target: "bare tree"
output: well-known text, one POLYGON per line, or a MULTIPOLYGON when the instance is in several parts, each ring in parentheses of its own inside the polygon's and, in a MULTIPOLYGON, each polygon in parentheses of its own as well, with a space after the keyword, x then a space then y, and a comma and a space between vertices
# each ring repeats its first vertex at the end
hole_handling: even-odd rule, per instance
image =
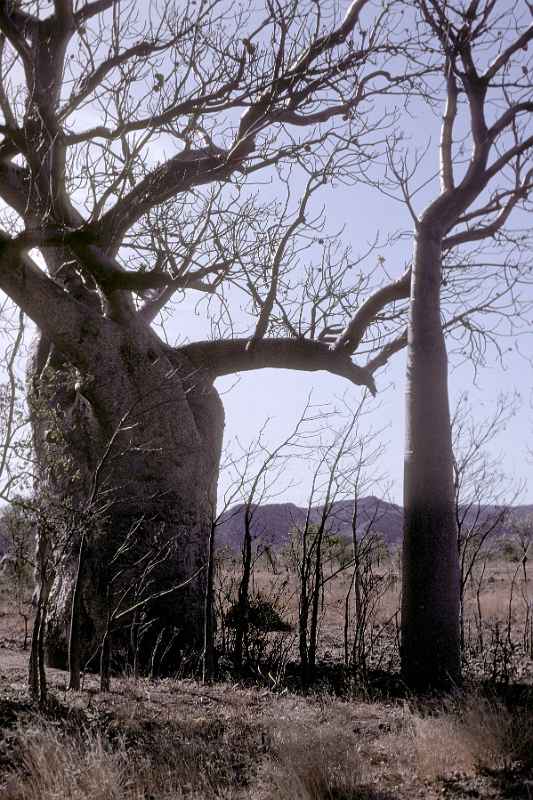
POLYGON ((521 574, 521 597, 524 608, 524 622, 522 634, 522 645, 524 653, 528 658, 533 658, 533 599, 530 587, 530 580, 528 564, 531 558, 533 543, 533 515, 529 514, 521 519, 511 521, 511 529, 518 547, 518 566, 512 580, 509 601, 509 608, 507 630, 508 641, 511 645, 511 632, 512 606, 514 585, 520 571, 521 574))
POLYGON ((452 418, 452 427, 454 462, 454 485, 455 513, 460 572, 460 627, 461 647, 464 654, 465 647, 465 594, 468 582, 472 580, 474 570, 493 539, 507 522, 509 512, 524 486, 512 486, 512 482, 502 472, 498 455, 490 456, 487 449, 502 432, 508 422, 516 413, 519 398, 502 395, 498 400, 493 414, 484 420, 475 420, 467 393, 463 393, 458 400, 452 418))
MULTIPOLYGON (((204 618, 204 644, 202 664, 202 678, 204 683, 210 683, 216 676, 216 608, 215 585, 216 555, 216 541, 217 529, 224 521, 228 521, 234 512, 229 509, 242 495, 247 478, 246 471, 249 465, 251 456, 250 450, 245 453, 242 460, 246 465, 245 470, 240 470, 231 452, 227 451, 223 456, 221 464, 221 471, 232 470, 234 478, 224 493, 222 503, 217 507, 213 505, 211 526, 207 546, 207 577, 205 593, 204 618)), ((243 541, 243 560, 246 562, 248 550, 243 541)), ((247 570, 246 563, 243 566, 242 581, 247 570)), ((247 569, 251 569, 251 547, 250 550, 250 565, 247 569)))
POLYGON ((320 612, 326 585, 341 573, 353 567, 356 556, 335 558, 337 541, 333 532, 335 528, 335 502, 346 498, 352 486, 353 474, 357 467, 358 456, 372 437, 370 433, 363 433, 361 429, 361 419, 364 414, 365 396, 359 405, 337 432, 330 431, 329 441, 322 441, 316 448, 316 461, 303 524, 295 528, 290 542, 291 560, 296 568, 299 583, 298 638, 300 661, 304 683, 311 683, 315 677, 319 639, 320 612))
POLYGON ((248 637, 250 609, 250 590, 254 562, 263 550, 261 546, 254 551, 254 524, 256 515, 261 506, 275 495, 290 489, 290 485, 282 476, 290 458, 303 458, 310 446, 306 440, 313 437, 312 425, 316 423, 316 410, 309 399, 290 432, 278 445, 271 449, 266 446, 263 439, 264 427, 260 432, 257 438, 251 445, 240 464, 234 463, 234 467, 238 472, 243 503, 241 508, 243 525, 243 532, 241 552, 242 560, 242 568, 237 593, 237 601, 233 610, 235 633, 233 658, 237 669, 242 668, 248 637))
MULTIPOLYGON (((447 381, 447 362, 440 291, 450 276, 457 248, 466 248, 467 254, 481 242, 502 236, 512 211, 525 207, 533 185, 531 118, 533 104, 526 52, 533 35, 529 3, 518 3, 506 9, 491 0, 444 4, 431 0, 419 0, 414 6, 414 23, 425 37, 423 51, 428 63, 440 65, 442 81, 428 83, 427 101, 442 108, 440 151, 440 192, 417 214, 405 159, 390 157, 390 167, 415 224, 407 347, 407 430, 404 491, 405 527, 403 560, 402 657, 404 680, 414 688, 450 686, 461 681, 459 616, 460 582, 453 486, 453 459, 447 381), (451 270, 442 269, 445 255, 451 270)), ((505 263, 499 276, 500 297, 510 289, 507 273, 512 264, 505 263)))
POLYGON ((0 512, 0 530, 1 544, 7 548, 7 554, 2 556, 0 563, 0 569, 2 580, 8 579, 6 583, 10 590, 10 599, 14 600, 17 612, 24 624, 24 633, 23 650, 27 649, 29 630, 29 623, 31 616, 31 582, 34 566, 34 532, 30 516, 25 508, 23 498, 19 507, 17 497, 13 497, 10 505, 5 506, 0 512))
POLYGON ((25 318, 5 297, 0 312, 0 334, 4 342, 4 349, 0 363, 0 499, 9 503, 11 498, 28 489, 28 472, 29 450, 28 414, 23 401, 23 387, 20 375, 20 363, 24 350, 25 318))
MULTIPOLYGON (((273 367, 327 371, 375 391, 372 370, 354 363, 351 358, 369 327, 386 334, 385 308, 408 294, 408 278, 384 288, 352 279, 355 258, 337 253, 331 240, 319 236, 311 202, 326 181, 364 179, 360 166, 380 152, 393 117, 374 103, 375 96, 412 87, 422 69, 415 64, 412 74, 403 64, 401 15, 394 2, 380 9, 366 0, 355 0, 339 18, 336 4, 287 1, 248 10, 219 1, 138 3, 113 0, 42 3, 32 0, 0 6, 0 197, 5 204, 4 231, 0 235, 0 286, 40 328, 31 366, 33 426, 40 482, 49 497, 68 497, 74 509, 83 507, 88 481, 125 409, 135 406, 136 412, 118 438, 102 479, 113 498, 101 536, 94 536, 86 558, 96 563, 109 536, 115 551, 133 527, 137 530, 138 557, 155 534, 173 542, 171 559, 159 565, 158 579, 163 587, 187 583, 178 603, 161 608, 161 629, 179 620, 182 642, 202 646, 205 586, 204 557, 216 487, 223 426, 223 406, 212 384, 217 377, 237 371, 273 367), (193 292, 200 293, 200 310, 212 320, 213 339, 169 347, 151 326, 161 312, 193 292), (260 173, 303 187, 298 204, 288 198, 261 211, 252 182, 260 173), (318 281, 290 271, 307 240, 311 261, 324 250, 318 281), (336 350, 329 347, 331 324, 345 326, 352 321, 336 350), (230 310, 243 306, 248 316, 232 325, 230 310), (46 265, 29 255, 37 248, 46 265)), ((77 547, 72 547, 57 566, 56 588, 48 596, 50 658, 56 665, 65 661, 77 547)), ((97 583, 87 612, 95 630, 102 622, 103 597, 97 583)))

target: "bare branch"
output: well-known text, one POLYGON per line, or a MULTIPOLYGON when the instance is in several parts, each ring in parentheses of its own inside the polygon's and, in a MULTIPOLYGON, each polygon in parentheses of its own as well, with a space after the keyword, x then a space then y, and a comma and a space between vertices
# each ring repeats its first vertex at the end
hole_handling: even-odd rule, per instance
POLYGON ((109 245, 119 243, 126 232, 133 224, 156 204, 162 203, 176 195, 193 187, 227 179, 240 164, 228 160, 226 152, 217 149, 205 148, 201 150, 183 151, 151 172, 116 203, 114 207, 104 214, 98 224, 100 239, 109 245))
POLYGON ((452 153, 453 137, 453 129, 457 114, 457 104, 458 90, 456 78, 453 71, 452 65, 449 62, 446 67, 447 73, 447 100, 441 133, 441 144, 440 148, 441 160, 441 176, 442 186, 445 191, 452 190, 455 186, 453 171, 453 157, 452 153))
POLYGON ((251 346, 255 346, 256 341, 263 338, 267 331, 271 314, 277 296, 279 276, 280 270, 286 249, 289 242, 294 235, 298 227, 305 223, 305 213, 308 202, 314 192, 320 187, 313 175, 309 180, 300 203, 299 213, 288 227, 280 241, 273 258, 271 272, 271 283, 266 297, 263 302, 255 330, 251 342, 251 346))
POLYGON ((483 81, 490 82, 501 69, 507 65, 514 53, 521 49, 527 49, 527 45, 533 38, 533 23, 507 48, 499 55, 486 71, 483 76, 483 81))
POLYGON ((408 342, 408 333, 406 328, 402 334, 386 344, 376 356, 369 360, 365 366, 366 369, 372 374, 379 368, 386 365, 392 356, 406 347, 408 342))
POLYGON ((34 18, 17 9, 13 8, 13 4, 8 0, 4 0, 0 4, 0 29, 21 57, 26 68, 29 66, 31 59, 31 50, 26 41, 23 33, 24 29, 34 29, 36 22, 34 18))
POLYGON ((71 23, 73 19, 73 0, 54 0, 55 14, 56 20, 62 24, 71 23))
POLYGON ((93 350, 97 345, 98 334, 104 323, 95 313, 69 295, 60 285, 46 276, 29 256, 21 256, 11 250, 11 238, 0 231, 0 286, 58 347, 76 363, 86 366, 93 350), (50 313, 53 308, 55 313, 50 313))
MULTIPOLYGON (((513 191, 500 213, 490 224, 469 229, 448 237, 443 240, 443 250, 450 250, 459 245, 469 242, 479 241, 484 239, 493 237, 506 223, 512 211, 519 201, 525 199, 533 188, 533 168, 528 173, 523 183, 513 191)), ((487 206, 483 213, 487 213, 487 206)))
POLYGON ((251 349, 248 339, 236 339, 224 341, 198 342, 179 348, 190 359, 194 366, 205 368, 215 377, 237 372, 268 368, 278 368, 311 371, 323 370, 343 377, 355 384, 367 386, 373 394, 377 393, 372 375, 366 369, 354 364, 347 354, 332 352, 326 344, 316 341, 304 339, 279 338, 273 339, 259 339, 251 349))
POLYGON ((366 300, 357 312, 331 348, 335 352, 345 352, 352 353, 356 351, 368 327, 375 319, 377 314, 387 305, 396 300, 405 299, 409 297, 411 277, 410 267, 398 280, 379 289, 366 300))
POLYGON ((500 156, 497 160, 486 169, 484 177, 484 186, 507 165, 515 158, 525 153, 530 149, 533 148, 533 135, 520 142, 519 142, 500 156))
POLYGON ((121 0, 95 0, 94 2, 90 2, 81 7, 75 14, 75 20, 78 25, 82 24, 92 17, 110 8, 114 5, 118 5, 121 0))
POLYGON ((533 112, 533 102, 521 102, 513 105, 492 125, 488 132, 489 137, 493 141, 508 127, 513 124, 519 114, 533 112))

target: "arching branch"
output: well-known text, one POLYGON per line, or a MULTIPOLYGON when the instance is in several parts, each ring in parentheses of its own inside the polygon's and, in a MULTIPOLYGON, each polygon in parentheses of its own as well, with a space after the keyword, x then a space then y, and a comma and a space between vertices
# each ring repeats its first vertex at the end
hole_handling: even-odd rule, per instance
POLYGON ((195 366, 207 369, 215 378, 232 373, 267 368, 276 368, 307 371, 316 371, 323 370, 340 376, 357 385, 364 385, 375 395, 376 389, 374 379, 368 370, 353 363, 349 356, 344 353, 332 352, 325 343, 307 339, 279 338, 267 338, 256 341, 251 348, 248 339, 236 339, 225 341, 207 341, 193 343, 178 349, 188 357, 195 366))
POLYGON ((354 353, 357 349, 369 325, 375 320, 376 316, 385 306, 394 301, 409 298, 411 271, 409 268, 398 280, 379 289, 364 302, 332 346, 332 351, 354 353))

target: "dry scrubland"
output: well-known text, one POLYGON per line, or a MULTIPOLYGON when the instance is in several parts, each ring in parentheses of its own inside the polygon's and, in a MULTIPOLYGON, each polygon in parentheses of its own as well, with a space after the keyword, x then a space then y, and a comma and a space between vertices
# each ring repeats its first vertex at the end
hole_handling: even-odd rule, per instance
MULTIPOLYGON (((443 700, 422 700, 368 685, 344 683, 344 696, 335 696, 326 668, 343 659, 344 602, 350 578, 344 573, 326 585, 320 631, 321 678, 308 694, 297 693, 289 665, 282 679, 259 669, 254 682, 226 678, 212 687, 189 680, 159 680, 114 677, 110 693, 100 693, 96 676, 85 676, 81 693, 66 693, 66 673, 48 670, 53 703, 44 714, 29 705, 25 688, 24 624, 12 586, 3 578, 0 629, 0 795, 7 800, 92 800, 196 798, 247 798, 291 800, 388 800, 414 798, 533 798, 533 766, 532 663, 523 650, 525 616, 524 587, 515 562, 498 559, 487 564, 478 599, 475 581, 467 592, 467 629, 470 659, 466 674, 490 676, 499 636, 502 659, 506 653, 509 686, 481 690, 479 683, 465 694, 443 700), (476 650, 478 601, 482 610, 483 647, 476 650), (511 618, 511 645, 504 649, 511 618)), ((369 630, 376 651, 372 657, 383 669, 395 664, 394 637, 399 584, 385 578, 396 573, 395 559, 386 559, 375 569, 386 590, 376 604, 369 630)), ((283 559, 273 567, 260 559, 254 572, 252 591, 272 600, 285 620, 295 623, 298 605, 296 577, 283 559)), ((218 577, 218 602, 230 604, 239 574, 237 565, 225 558, 218 577)), ((282 639, 287 662, 295 655, 295 631, 263 636, 263 646, 278 651, 282 639)), ((222 671, 229 659, 221 658, 222 671)))
MULTIPOLYGON (((464 620, 465 672, 468 677, 496 683, 526 682, 533 683, 533 575, 529 575, 528 560, 522 561, 520 554, 510 547, 507 557, 502 556, 494 545, 491 553, 479 558, 466 585, 464 595, 464 620)), ((367 588, 364 637, 369 669, 393 672, 399 671, 399 655, 398 651, 401 595, 401 582, 399 558, 397 554, 390 554, 373 563, 366 576, 367 588)), ((297 634, 299 583, 297 571, 286 557, 268 558, 263 555, 256 560, 251 583, 251 595, 271 603, 283 619, 291 625, 291 631, 266 637, 259 631, 251 631, 252 644, 257 638, 257 649, 271 655, 276 666, 283 656, 289 662, 297 657, 297 634)), ((325 582, 321 604, 318 653, 322 666, 339 664, 345 660, 345 644, 346 598, 349 593, 349 651, 353 645, 353 631, 356 624, 354 590, 352 583, 353 569, 348 568, 325 582)), ((217 608, 221 617, 235 602, 241 571, 240 558, 227 552, 219 571, 217 595, 217 608)), ((339 564, 334 560, 324 566, 324 576, 337 571, 339 564)), ((231 648, 231 629, 227 633, 231 648)))

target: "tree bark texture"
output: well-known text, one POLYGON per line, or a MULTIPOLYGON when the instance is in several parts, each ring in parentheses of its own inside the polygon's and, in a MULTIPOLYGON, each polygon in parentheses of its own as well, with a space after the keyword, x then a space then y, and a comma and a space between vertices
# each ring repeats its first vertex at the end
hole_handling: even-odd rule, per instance
POLYGON ((447 357, 440 315, 441 243, 439 232, 422 222, 417 234, 412 283, 408 343, 406 422, 406 448, 404 482, 405 523, 403 553, 402 634, 402 674, 409 687, 420 690, 450 687, 460 682, 459 579, 453 485, 453 462, 447 380, 447 357))
POLYGON ((110 613, 113 639, 112 666, 135 661, 142 668, 154 664, 159 671, 170 672, 178 668, 178 657, 201 648, 210 515, 215 502, 223 427, 223 408, 208 376, 190 364, 185 356, 163 344, 146 325, 117 326, 113 336, 104 339, 86 371, 74 367, 41 335, 30 366, 32 423, 38 471, 38 492, 51 524, 56 575, 49 597, 46 648, 48 665, 66 668, 68 640, 82 534, 85 530, 85 552, 80 571, 78 606, 82 666, 97 667, 110 613), (132 640, 138 642, 139 653, 130 653, 132 640), (138 626, 132 637, 131 624, 138 626))

